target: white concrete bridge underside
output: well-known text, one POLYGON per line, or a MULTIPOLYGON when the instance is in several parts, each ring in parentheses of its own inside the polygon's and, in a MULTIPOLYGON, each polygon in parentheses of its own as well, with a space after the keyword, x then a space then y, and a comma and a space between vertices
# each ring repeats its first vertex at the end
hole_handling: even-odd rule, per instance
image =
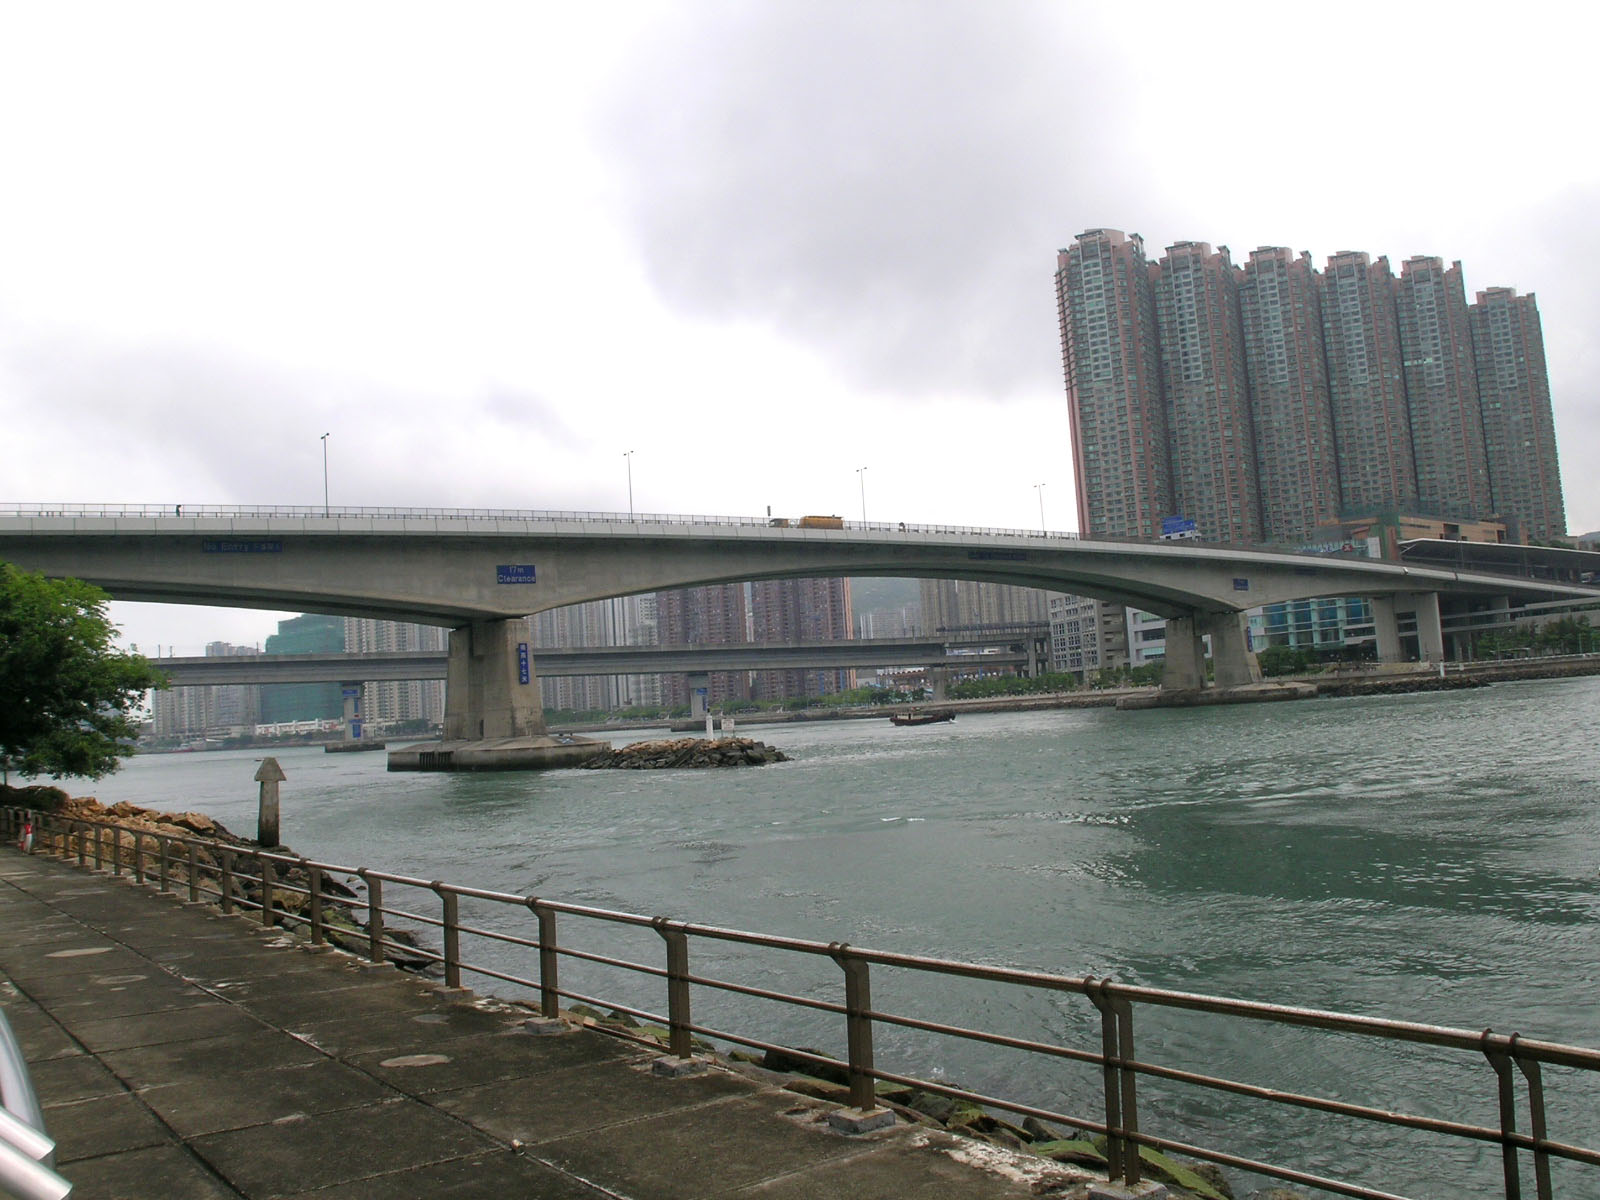
POLYGON ((1233 686, 1259 678, 1243 627, 1243 612, 1259 605, 1327 596, 1366 596, 1377 600, 1380 648, 1398 657, 1394 596, 1416 608, 1425 657, 1441 655, 1437 597, 1444 592, 1527 598, 1600 598, 1595 589, 1383 562, 1178 543, 1095 542, 1059 535, 912 528, 775 528, 755 523, 363 514, 300 515, 49 515, 42 509, 0 517, 0 559, 47 575, 84 578, 119 599, 282 609, 415 621, 451 627, 447 684, 446 738, 461 741, 547 740, 525 616, 548 609, 647 591, 786 577, 876 576, 974 579, 1088 595, 1168 618, 1166 689, 1192 689, 1206 685, 1199 639, 1210 634, 1216 685, 1233 686))

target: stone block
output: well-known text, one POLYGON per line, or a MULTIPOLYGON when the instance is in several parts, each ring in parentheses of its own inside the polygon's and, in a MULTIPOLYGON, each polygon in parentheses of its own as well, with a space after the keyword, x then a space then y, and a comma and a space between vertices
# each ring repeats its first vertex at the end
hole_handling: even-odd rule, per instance
POLYGON ((843 1108, 827 1112, 827 1122, 830 1127, 839 1132, 857 1135, 893 1126, 896 1121, 894 1111, 884 1108, 875 1108, 868 1110, 849 1108, 843 1108))

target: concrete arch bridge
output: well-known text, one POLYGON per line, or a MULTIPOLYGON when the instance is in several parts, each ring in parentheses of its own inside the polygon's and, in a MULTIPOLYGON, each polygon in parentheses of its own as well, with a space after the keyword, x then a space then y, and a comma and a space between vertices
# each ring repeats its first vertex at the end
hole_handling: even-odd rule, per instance
POLYGON ((1167 617, 1166 690, 1205 687, 1201 638, 1210 635, 1216 687, 1238 686, 1260 678, 1244 634, 1243 613, 1259 605, 1328 596, 1366 596, 1375 601, 1380 657, 1399 657, 1397 612, 1415 611, 1423 658, 1443 658, 1439 596, 1472 595, 1521 600, 1600 599, 1600 589, 1443 568, 1182 542, 1090 540, 1064 533, 804 519, 783 523, 747 518, 473 510, 261 508, 37 504, 0 506, 0 559, 49 575, 85 578, 118 599, 293 610, 405 620, 450 627, 445 742, 547 741, 525 616, 571 604, 657 590, 790 577, 878 576, 989 581, 1082 594, 1167 617))

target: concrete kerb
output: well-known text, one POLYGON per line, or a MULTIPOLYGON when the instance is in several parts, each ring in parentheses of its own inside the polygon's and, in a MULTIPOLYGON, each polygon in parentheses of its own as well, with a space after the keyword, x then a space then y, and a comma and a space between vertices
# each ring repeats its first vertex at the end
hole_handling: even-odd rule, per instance
POLYGON ((657 1057, 652 1061, 651 1068, 654 1075, 665 1078, 681 1078, 703 1073, 708 1069, 709 1065, 705 1060, 694 1058, 683 1059, 669 1055, 657 1057))
POLYGON ((894 1126, 896 1122, 896 1115, 892 1110, 880 1107, 867 1110, 846 1107, 832 1110, 826 1114, 828 1125, 836 1131, 847 1134, 858 1135, 894 1126))
POLYGON ((1136 1184, 1129 1184, 1113 1182, 1098 1182, 1090 1184, 1088 1190, 1088 1200, 1165 1200, 1169 1195, 1169 1190, 1165 1185, 1155 1181, 1146 1180, 1136 1184))

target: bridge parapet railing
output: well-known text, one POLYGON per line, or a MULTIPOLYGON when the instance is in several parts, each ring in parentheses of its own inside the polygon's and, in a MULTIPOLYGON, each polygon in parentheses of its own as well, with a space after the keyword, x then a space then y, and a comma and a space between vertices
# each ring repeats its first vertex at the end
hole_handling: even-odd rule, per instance
POLYGON ((317 520, 569 523, 620 525, 652 525, 785 530, 835 529, 859 532, 952 534, 1077 540, 1077 532, 932 523, 872 522, 839 519, 838 525, 802 526, 802 519, 693 514, 627 513, 585 510, 533 510, 486 508, 432 508, 349 506, 239 506, 92 503, 0 504, 0 517, 47 519, 75 519, 317 520))
POLYGON ((631 513, 591 510, 541 510, 489 508, 281 505, 244 506, 175 504, 15 502, 0 504, 0 518, 55 520, 139 519, 373 521, 576 523, 628 526, 648 525, 718 529, 740 528, 813 533, 834 530, 862 533, 976 536, 1037 541, 1090 541, 1107 544, 1188 546, 1214 550, 1267 552, 1327 560, 1367 558, 1365 550, 1312 550, 1291 544, 1243 543, 1204 539, 1169 543, 1151 537, 1096 534, 1090 539, 1078 532, 1016 527, 978 526, 933 522, 871 521, 831 518, 828 525, 807 526, 801 517, 783 518, 695 514, 631 513))
MULTIPOLYGON (((314 945, 334 941, 378 964, 394 957, 434 965, 450 988, 469 978, 523 991, 546 1019, 583 1004, 656 1027, 670 1055, 687 1060, 704 1039, 787 1057, 842 1076, 852 1108, 872 1110, 882 1088, 911 1088, 1020 1117, 1052 1122, 1102 1137, 1109 1177, 1133 1185, 1144 1172, 1140 1147, 1183 1155, 1303 1186, 1370 1200, 1405 1200, 1370 1181, 1409 1163, 1396 1143, 1378 1143, 1361 1182, 1145 1128, 1153 1113, 1169 1126, 1171 1087, 1422 1135, 1490 1152, 1466 1194, 1491 1195, 1486 1169, 1505 1200, 1520 1200, 1527 1175, 1539 1200, 1553 1200, 1559 1168, 1563 1195, 1600 1194, 1600 1149, 1551 1136, 1546 1070, 1575 1094, 1559 1111, 1564 1115, 1600 1112, 1600 1049, 1504 1034, 1125 984, 1104 977, 1074 976, 767 934, 461 885, 125 826, 0 808, 0 833, 12 844, 27 821, 34 832, 33 849, 219 904, 223 911, 301 930, 314 945), (1412 1054, 1446 1055, 1468 1090, 1433 1102, 1431 1115, 1364 1100, 1319 1095, 1185 1067, 1159 1034, 1136 1043, 1135 1030, 1162 1014, 1187 1013, 1327 1037, 1334 1055, 1349 1037, 1394 1047, 1383 1092, 1404 1092, 1412 1054), (878 1065, 883 1050, 906 1059, 895 1038, 950 1039, 1089 1073, 1097 1099, 1091 1114, 1051 1105, 1068 1090, 1047 1088, 1044 1098, 999 1095, 878 1065), (873 999, 873 984, 887 981, 937 1005, 954 987, 972 983, 987 989, 985 1010, 1008 1011, 1014 991, 1084 1006, 1080 1029, 1094 1031, 1081 1044, 940 1020, 915 1003, 899 1010, 873 999), (732 1028, 705 1014, 719 997, 795 1009, 845 1049, 842 1058, 780 1044, 748 1027, 732 1028), (782 958, 734 980, 710 971, 750 960, 722 955, 717 946, 782 958), (604 996, 572 977, 621 972, 641 986, 604 996), (438 949, 421 946, 401 931, 423 930, 438 938, 438 949), (786 989, 792 976, 816 982, 820 990, 805 994, 786 989), (365 885, 366 897, 335 882, 339 877, 365 885), (1474 1105, 1492 1119, 1469 1119, 1474 1105)), ((1349 1138, 1331 1149, 1353 1155, 1368 1138, 1349 1138)))

